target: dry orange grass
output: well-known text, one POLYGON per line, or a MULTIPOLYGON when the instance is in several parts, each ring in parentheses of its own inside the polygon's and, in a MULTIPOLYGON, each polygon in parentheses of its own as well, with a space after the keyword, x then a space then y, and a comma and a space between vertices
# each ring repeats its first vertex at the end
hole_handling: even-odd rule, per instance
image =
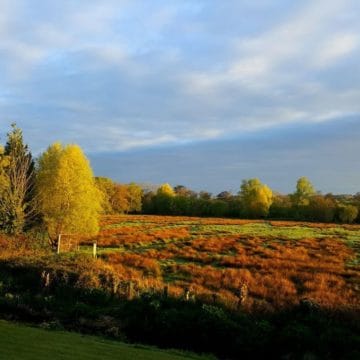
POLYGON ((41 249, 37 249, 34 246, 34 240, 23 235, 17 236, 9 236, 0 234, 0 259, 10 260, 14 258, 19 258, 23 257, 24 258, 34 256, 41 256, 45 254, 47 250, 41 249))
MULTIPOLYGON (((240 225, 260 223, 258 224, 267 223, 273 226, 283 227, 304 226, 323 229, 328 228, 332 228, 339 225, 338 224, 330 223, 303 222, 293 221, 269 220, 269 221, 250 219, 240 219, 218 218, 208 218, 196 217, 176 216, 146 215, 107 215, 102 217, 101 226, 103 227, 108 225, 112 225, 123 222, 135 222, 155 225, 157 226, 162 225, 166 226, 173 225, 178 225, 187 221, 190 224, 217 225, 240 225)), ((360 230, 360 224, 342 224, 340 227, 351 230, 360 230)))
MULTIPOLYGON (((133 280, 137 274, 139 281, 154 281, 158 289, 167 284, 170 293, 180 297, 186 287, 199 297, 211 301, 215 299, 233 307, 238 303, 239 289, 244 282, 248 285, 249 297, 245 306, 249 311, 260 308, 271 310, 292 306, 299 303, 301 299, 308 298, 326 308, 337 308, 346 307, 360 309, 360 277, 359 266, 348 266, 349 261, 356 256, 355 250, 347 245, 343 240, 334 236, 296 239, 257 235, 228 234, 211 230, 193 232, 191 227, 198 226, 216 225, 223 226, 230 225, 263 224, 260 220, 215 219, 163 216, 110 216, 104 217, 102 224, 103 228, 97 240, 99 247, 113 246, 122 248, 121 252, 104 255, 104 261, 115 267, 120 265, 119 270, 132 269, 136 272, 131 274, 133 280)), ((284 222, 273 221, 265 223, 275 227, 284 227, 303 226, 319 229, 332 229, 334 224, 284 222)), ((360 225, 346 225, 343 229, 360 230, 360 225)))
POLYGON ((189 233, 186 227, 177 228, 173 228, 155 229, 151 226, 143 224, 145 225, 140 227, 136 226, 126 226, 117 228, 106 228, 102 230, 96 239, 99 246, 114 246, 135 243, 148 243, 161 240, 165 241, 169 239, 179 239, 188 237, 189 233))
POLYGON ((158 277, 161 273, 160 267, 158 262, 152 259, 141 256, 136 254, 126 253, 111 253, 106 256, 106 260, 111 264, 121 264, 125 266, 134 267, 143 270, 144 273, 148 275, 150 274, 154 276, 154 277, 158 277))

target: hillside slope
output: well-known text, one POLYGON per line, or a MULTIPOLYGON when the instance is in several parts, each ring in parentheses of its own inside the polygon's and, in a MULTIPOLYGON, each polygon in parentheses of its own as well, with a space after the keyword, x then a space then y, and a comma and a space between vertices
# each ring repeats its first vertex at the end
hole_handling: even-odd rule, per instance
POLYGON ((173 360, 200 359, 200 357, 192 356, 183 356, 178 353, 164 351, 152 348, 134 346, 118 342, 105 340, 101 338, 92 336, 85 336, 75 333, 59 331, 49 331, 37 328, 0 321, 0 358, 8 360, 40 360, 44 359, 60 360, 75 359, 79 360, 84 359, 88 360, 97 359, 105 360, 109 359, 134 360, 149 360, 153 359, 160 360, 173 360))

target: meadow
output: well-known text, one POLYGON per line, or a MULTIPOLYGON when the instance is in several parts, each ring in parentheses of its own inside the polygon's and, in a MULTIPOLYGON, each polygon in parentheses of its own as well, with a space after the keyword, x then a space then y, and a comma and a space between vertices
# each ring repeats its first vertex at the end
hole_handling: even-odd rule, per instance
POLYGON ((208 302, 214 301, 219 302, 230 308, 235 309, 239 306, 239 291, 244 282, 248 288, 248 297, 242 307, 244 311, 262 310, 273 311, 293 306, 305 299, 310 300, 317 305, 329 309, 341 308, 356 309, 360 304, 360 254, 360 226, 314 223, 179 217, 135 215, 105 216, 102 221, 102 229, 96 238, 84 242, 80 249, 84 252, 91 252, 90 246, 93 241, 97 242, 99 259, 110 265, 120 273, 123 281, 133 281, 135 289, 140 292, 146 289, 161 291, 166 287, 169 294, 180 298, 187 290, 193 296, 208 302))
MULTIPOLYGON (((212 354, 223 359, 254 358, 289 358, 357 359, 360 355, 360 226, 300 222, 139 215, 113 215, 102 217, 100 234, 91 238, 62 237, 63 251, 67 242, 81 246, 57 254, 30 236, 9 238, 0 236, 0 317, 8 320, 32 323, 44 327, 100 336, 123 342, 147 344, 163 348, 173 348, 204 354, 212 354), (93 242, 97 242, 97 259, 92 256, 93 242), (244 298, 243 285, 248 289, 244 298)), ((95 348, 102 345, 96 341, 95 348)))

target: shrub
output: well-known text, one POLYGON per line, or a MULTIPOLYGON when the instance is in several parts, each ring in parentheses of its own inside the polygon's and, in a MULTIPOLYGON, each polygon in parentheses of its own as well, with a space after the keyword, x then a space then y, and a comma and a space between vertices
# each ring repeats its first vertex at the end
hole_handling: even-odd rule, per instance
POLYGON ((341 222, 346 223, 351 223, 357 218, 358 214, 358 208, 352 205, 343 205, 338 208, 338 215, 341 222))

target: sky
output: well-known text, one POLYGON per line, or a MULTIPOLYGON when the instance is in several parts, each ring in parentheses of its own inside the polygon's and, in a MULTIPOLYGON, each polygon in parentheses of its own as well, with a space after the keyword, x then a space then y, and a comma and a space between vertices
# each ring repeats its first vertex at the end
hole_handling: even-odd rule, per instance
POLYGON ((197 190, 203 189, 215 193, 225 190, 238 191, 242 179, 257 177, 277 191, 292 192, 297 178, 304 175, 310 178, 318 189, 324 192, 353 193, 360 191, 360 60, 360 2, 356 0, 171 0, 101 0, 64 0, 55 2, 42 0, 0 0, 0 141, 4 142, 10 123, 14 121, 23 129, 25 138, 36 156, 52 142, 78 143, 89 156, 96 176, 108 176, 122 182, 183 184, 197 190))

